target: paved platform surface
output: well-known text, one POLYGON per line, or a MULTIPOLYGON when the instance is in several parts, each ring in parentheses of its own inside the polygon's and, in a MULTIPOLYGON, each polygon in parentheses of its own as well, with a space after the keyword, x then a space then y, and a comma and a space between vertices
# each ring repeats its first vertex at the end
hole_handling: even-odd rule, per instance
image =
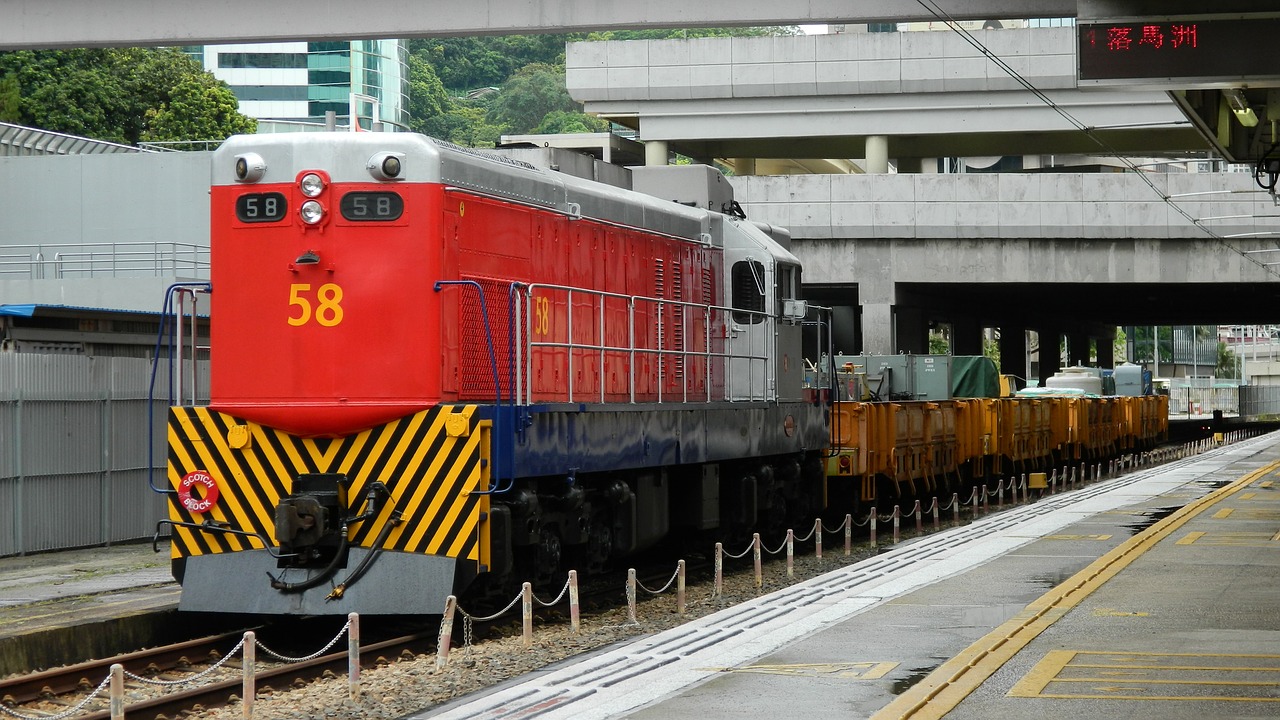
POLYGON ((171 577, 168 544, 163 542, 158 553, 147 543, 0 558, 0 676, 29 667, 48 667, 117 651, 115 644, 137 642, 137 647, 166 641, 182 630, 174 620, 180 589, 171 577))
POLYGON ((412 716, 416 718, 631 718, 639 720, 830 717, 865 718, 1117 718, 1137 719, 1280 718, 1280 435, 1270 435, 1102 482, 897 546, 873 559, 481 696, 412 716))

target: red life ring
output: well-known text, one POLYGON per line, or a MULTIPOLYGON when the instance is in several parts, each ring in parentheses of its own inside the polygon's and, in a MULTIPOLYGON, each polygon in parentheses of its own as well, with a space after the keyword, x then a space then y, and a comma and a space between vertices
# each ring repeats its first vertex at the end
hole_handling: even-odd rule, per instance
POLYGON ((185 475, 179 485, 178 495, 181 505, 190 512, 199 514, 208 511, 218 500, 220 491, 216 482, 206 471, 196 470, 185 475), (193 496, 192 487, 199 484, 203 489, 202 497, 193 496))

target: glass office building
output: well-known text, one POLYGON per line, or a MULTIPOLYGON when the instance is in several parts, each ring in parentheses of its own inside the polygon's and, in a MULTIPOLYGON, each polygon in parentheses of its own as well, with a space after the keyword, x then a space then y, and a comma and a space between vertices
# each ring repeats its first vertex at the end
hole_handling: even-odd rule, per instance
POLYGON ((334 111, 340 126, 348 126, 352 94, 358 99, 356 113, 363 128, 370 129, 376 104, 378 120, 387 131, 407 130, 408 96, 407 43, 400 40, 368 40, 345 42, 297 42, 204 46, 199 54, 204 67, 229 85, 239 100, 240 112, 260 120, 260 131, 303 129, 309 124, 324 124, 326 111, 334 111))

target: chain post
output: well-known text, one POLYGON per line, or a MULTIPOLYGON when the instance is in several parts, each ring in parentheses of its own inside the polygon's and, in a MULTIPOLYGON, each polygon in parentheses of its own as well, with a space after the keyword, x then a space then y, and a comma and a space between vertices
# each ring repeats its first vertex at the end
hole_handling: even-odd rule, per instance
POLYGON ((923 530, 922 521, 922 504, 918 498, 915 502, 914 512, 916 529, 917 534, 921 534, 923 530))
POLYGON ((637 584, 636 571, 633 567, 628 570, 627 586, 626 591, 628 603, 628 620, 629 624, 638 624, 636 606, 637 584))
POLYGON ((454 617, 457 606, 457 596, 449 595, 446 600, 438 641, 436 664, 437 671, 442 670, 447 664, 451 647, 454 617))
POLYGON ((960 525, 960 504, 958 500, 958 493, 953 493, 951 504, 953 511, 953 523, 956 527, 960 525))
POLYGON ((935 532, 939 530, 940 526, 939 515, 940 507, 936 496, 932 498, 932 505, 931 509, 933 529, 935 532))
POLYGON ((530 582, 524 582, 522 585, 522 616, 523 624, 522 641, 525 648, 532 647, 533 613, 532 587, 530 582))
POLYGON ((870 514, 869 523, 870 544, 873 549, 877 547, 877 534, 878 508, 874 506, 873 507, 870 514))
POLYGON ((721 542, 717 542, 715 546, 714 563, 714 584, 713 597, 721 597, 723 593, 723 546, 721 542))
POLYGON ((348 615, 349 626, 348 631, 348 652, 349 670, 348 675, 349 697, 353 701, 360 696, 360 640, 359 615, 353 612, 348 615))
POLYGON ((580 606, 579 597, 578 574, 576 570, 570 570, 568 574, 571 629, 572 634, 577 634, 580 630, 580 606))
POLYGON ((900 509, 898 505, 895 504, 893 514, 893 544, 896 545, 900 542, 900 509))
POLYGON ((1004 491, 1003 482, 1003 478, 998 479, 997 494, 997 507, 1002 509, 1003 505, 1004 491))
POLYGON ((125 720, 124 690, 124 668, 120 663, 110 665, 110 720, 125 720))
POLYGON ((851 544, 853 523, 851 514, 846 514, 845 521, 844 541, 845 539, 844 555, 847 557, 851 556, 851 544))
POLYGON ((983 514, 986 515, 989 513, 988 493, 988 488, 985 483, 982 487, 982 504, 983 514))
POLYGON ((763 583, 762 572, 761 542, 759 533, 753 533, 753 554, 755 577, 756 585, 758 589, 762 588, 763 583))
POLYGON ((820 517, 815 519, 814 533, 815 541, 815 558, 821 561, 822 557, 823 546, 822 529, 822 521, 820 517))
POLYGON ((677 612, 682 618, 686 613, 686 561, 682 559, 678 561, 677 578, 677 612))
POLYGON ((794 578, 794 530, 789 528, 787 531, 786 542, 786 565, 788 578, 794 578))
POLYGON ((256 680, 255 674, 256 652, 256 634, 252 631, 246 631, 244 635, 244 643, 242 649, 242 717, 246 720, 252 720, 256 690, 255 686, 256 680))

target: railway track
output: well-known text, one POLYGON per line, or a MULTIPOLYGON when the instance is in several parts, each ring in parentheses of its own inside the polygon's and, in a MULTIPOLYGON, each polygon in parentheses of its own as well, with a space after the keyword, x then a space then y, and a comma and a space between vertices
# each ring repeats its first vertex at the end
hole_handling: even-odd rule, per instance
MULTIPOLYGON (((53 708, 67 709, 73 705, 63 698, 67 695, 92 691, 108 675, 113 664, 122 664, 128 673, 149 679, 161 677, 168 683, 181 683, 183 678, 205 673, 222 658, 225 650, 236 646, 242 636, 230 633, 93 661, 0 681, 0 701, 15 712, 16 717, 43 717, 53 708)), ((130 695, 145 693, 152 696, 142 700, 130 699, 127 710, 130 718, 174 717, 197 706, 206 708, 224 705, 234 701, 243 690, 243 666, 237 661, 227 661, 205 684, 194 688, 172 690, 174 684, 159 686, 132 679, 125 680, 130 695)), ((345 676, 349 662, 347 651, 341 651, 294 663, 260 663, 255 672, 257 688, 282 688, 321 677, 328 673, 345 676)), ((381 658, 407 652, 425 652, 436 640, 435 633, 418 633, 399 637, 360 647, 361 667, 373 665, 381 658)), ((109 720, 110 712, 105 694, 99 694, 78 714, 72 715, 77 720, 109 720)))

